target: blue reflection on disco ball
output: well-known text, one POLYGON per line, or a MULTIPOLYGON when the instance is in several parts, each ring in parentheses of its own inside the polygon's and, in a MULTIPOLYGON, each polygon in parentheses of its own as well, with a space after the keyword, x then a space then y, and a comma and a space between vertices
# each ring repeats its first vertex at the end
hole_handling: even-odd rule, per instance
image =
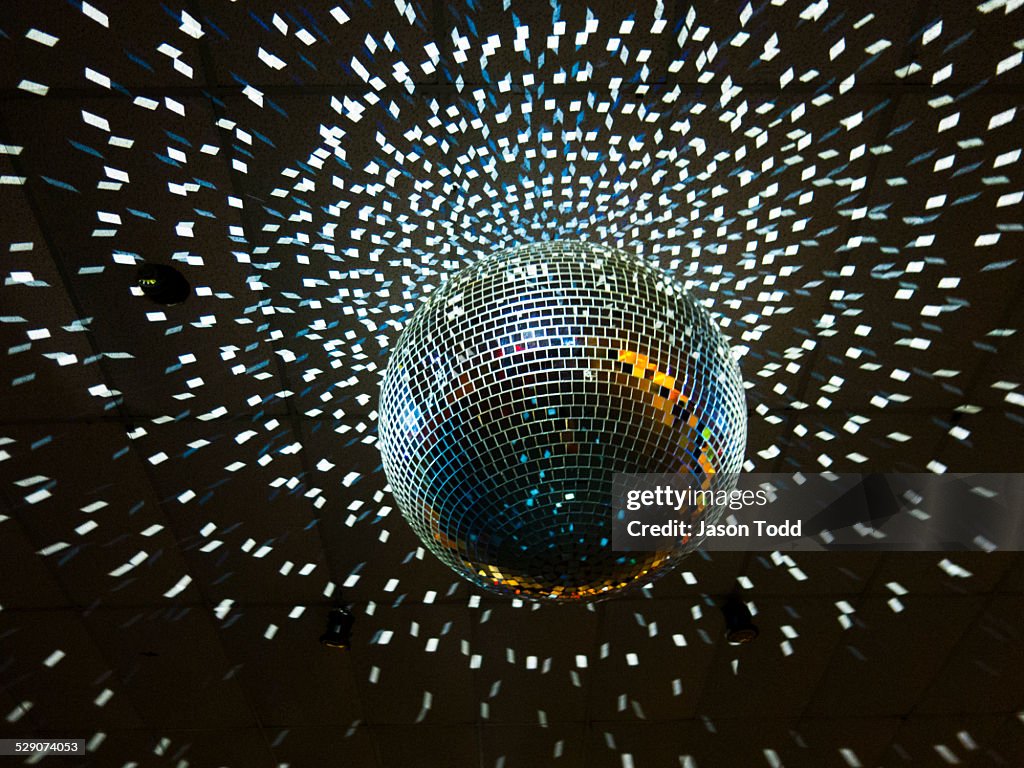
MULTIPOLYGON (((530 245, 489 255, 454 275, 416 311, 392 351, 382 385, 379 422, 383 467, 402 513, 427 548, 464 578, 492 592, 534 599, 587 599, 605 596, 665 572, 695 544, 679 541, 670 551, 626 553, 611 551, 612 480, 615 473, 684 473, 703 488, 732 489, 742 462, 746 435, 746 413, 740 372, 711 316, 682 286, 625 252, 580 242, 557 241, 530 245)), ((702 516, 717 520, 723 509, 711 507, 702 516)))

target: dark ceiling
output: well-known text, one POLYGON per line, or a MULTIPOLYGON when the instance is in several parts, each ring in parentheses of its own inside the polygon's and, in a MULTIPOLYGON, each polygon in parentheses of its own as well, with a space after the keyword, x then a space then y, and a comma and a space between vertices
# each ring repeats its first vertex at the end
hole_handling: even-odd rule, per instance
POLYGON ((421 550, 386 490, 375 443, 376 393, 389 346, 419 300, 457 267, 496 248, 547 238, 584 238, 635 251, 685 280, 714 312, 740 356, 750 410, 749 471, 1012 472, 1024 470, 1022 161, 1024 14, 1017 0, 889 2, 551 3, 291 2, 15 2, 0 7, 0 194, 3 206, 0 442, 0 737, 87 738, 90 766, 616 767, 1024 765, 1024 559, 1017 553, 718 553, 695 557, 647 590, 588 608, 513 604, 477 593, 421 550), (177 265, 194 287, 187 303, 163 308, 132 290, 140 259, 177 265), (716 599, 738 586, 756 610, 761 639, 739 650, 723 643, 716 599), (343 597, 358 613, 353 650, 334 653, 317 645, 328 607, 343 597))

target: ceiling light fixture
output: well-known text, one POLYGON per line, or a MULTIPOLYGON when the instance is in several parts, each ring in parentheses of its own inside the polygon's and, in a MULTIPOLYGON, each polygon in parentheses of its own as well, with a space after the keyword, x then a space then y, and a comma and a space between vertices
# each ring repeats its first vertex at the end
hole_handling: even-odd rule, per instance
POLYGON ((738 595, 732 594, 722 604, 721 609, 725 619, 726 627, 725 638, 731 645, 738 645, 750 643, 758 637, 759 630, 752 620, 752 615, 747 605, 738 595))
POLYGON ((191 294, 191 285, 182 273, 173 266, 162 264, 144 263, 139 266, 137 274, 137 284, 145 296, 157 303, 166 306, 171 306, 183 303, 191 294))
POLYGON ((327 619, 327 628, 325 632, 320 638, 320 643, 328 647, 348 650, 351 645, 351 636, 355 619, 352 613, 345 607, 340 607, 330 610, 327 619))

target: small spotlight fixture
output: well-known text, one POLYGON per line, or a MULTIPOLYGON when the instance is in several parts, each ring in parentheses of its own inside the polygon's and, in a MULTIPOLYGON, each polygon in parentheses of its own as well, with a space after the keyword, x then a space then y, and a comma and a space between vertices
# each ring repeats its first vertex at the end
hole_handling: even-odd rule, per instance
POLYGON ((191 285, 182 273, 174 267, 169 265, 152 263, 144 263, 139 266, 137 274, 137 284, 145 296, 156 303, 166 306, 173 306, 184 302, 191 294, 191 285))
POLYGON ((750 643, 758 637, 759 633, 758 627, 753 623, 751 613, 745 602, 737 595, 733 594, 728 597, 721 606, 726 625, 725 638, 730 644, 735 645, 750 643))
POLYGON ((339 607, 331 610, 328 615, 326 632, 320 637, 321 644, 333 648, 346 649, 350 648, 352 628, 355 620, 353 615, 347 608, 339 607))

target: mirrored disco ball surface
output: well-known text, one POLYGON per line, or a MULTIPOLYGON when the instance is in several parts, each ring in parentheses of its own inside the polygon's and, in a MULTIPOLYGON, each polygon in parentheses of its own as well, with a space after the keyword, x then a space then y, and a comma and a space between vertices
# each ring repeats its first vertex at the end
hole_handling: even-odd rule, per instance
MULTIPOLYGON (((687 473, 705 489, 731 488, 740 469, 746 437, 746 412, 739 369, 711 316, 682 286, 625 252, 580 242, 554 241, 490 254, 454 275, 415 311, 392 352, 382 384, 379 424, 384 469, 403 515, 429 550, 466 579, 493 592, 532 599, 575 600, 607 596, 630 585, 647 583, 686 554, 692 541, 665 552, 616 552, 611 550, 612 482, 615 473, 687 473)), ((714 520, 722 508, 707 508, 700 515, 714 520)))

